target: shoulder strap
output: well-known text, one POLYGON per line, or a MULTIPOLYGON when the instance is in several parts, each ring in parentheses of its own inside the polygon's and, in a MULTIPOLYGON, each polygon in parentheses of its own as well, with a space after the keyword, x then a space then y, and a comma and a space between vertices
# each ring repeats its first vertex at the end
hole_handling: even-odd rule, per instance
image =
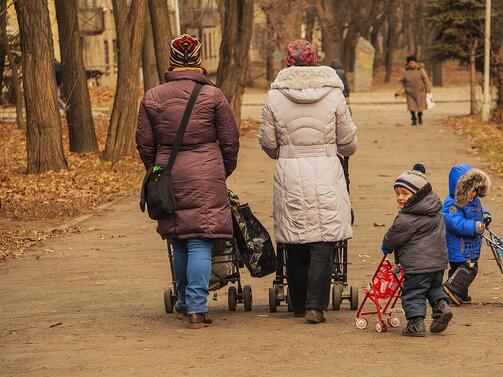
POLYGON ((173 167, 176 157, 183 139, 183 136, 191 114, 196 100, 199 93, 203 85, 197 82, 194 88, 189 99, 188 103, 179 126, 171 154, 166 167, 166 171, 171 171, 173 167))

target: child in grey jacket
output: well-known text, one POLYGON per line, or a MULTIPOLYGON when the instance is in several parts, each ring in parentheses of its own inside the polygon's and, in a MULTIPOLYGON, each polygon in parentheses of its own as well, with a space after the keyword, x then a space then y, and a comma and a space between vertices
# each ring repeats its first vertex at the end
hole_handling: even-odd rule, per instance
POLYGON ((445 239, 445 225, 443 216, 441 211, 442 203, 425 176, 426 170, 422 164, 416 164, 413 169, 405 172, 396 179, 394 186, 399 210, 393 224, 384 236, 382 248, 383 253, 388 254, 394 251, 396 258, 405 271, 404 284, 401 299, 406 318, 408 322, 406 327, 402 331, 402 335, 409 336, 425 336, 426 298, 433 309, 430 332, 435 333, 443 332, 447 327, 453 315, 449 305, 449 300, 442 287, 443 274, 448 264, 448 260, 445 239))

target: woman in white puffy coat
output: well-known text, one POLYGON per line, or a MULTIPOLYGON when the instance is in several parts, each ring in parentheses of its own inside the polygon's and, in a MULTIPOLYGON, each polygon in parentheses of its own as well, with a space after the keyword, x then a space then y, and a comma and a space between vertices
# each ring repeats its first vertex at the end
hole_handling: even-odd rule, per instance
POLYGON ((308 41, 298 40, 288 44, 286 68, 279 72, 265 100, 260 131, 258 137, 263 150, 272 158, 277 160, 274 182, 273 208, 276 242, 285 244, 287 252, 287 275, 291 303, 296 316, 305 316, 307 323, 325 322, 324 312, 328 306, 333 258, 334 242, 352 238, 351 217, 351 208, 342 166, 337 155, 350 156, 356 151, 356 128, 342 93, 343 85, 335 70, 327 66, 318 66, 316 51, 308 41))

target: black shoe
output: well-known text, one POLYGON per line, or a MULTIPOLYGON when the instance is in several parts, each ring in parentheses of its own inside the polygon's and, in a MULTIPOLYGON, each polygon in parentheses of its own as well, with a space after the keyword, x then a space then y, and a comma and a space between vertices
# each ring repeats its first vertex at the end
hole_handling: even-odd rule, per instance
POLYGON ((188 328, 191 329, 199 329, 205 327, 207 327, 213 324, 213 320, 209 318, 208 314, 206 313, 194 313, 188 315, 188 328))
POLYGON ((471 296, 468 295, 467 297, 463 299, 463 304, 470 304, 472 303, 472 299, 471 296))
POLYGON ((433 309, 432 316, 433 320, 430 326, 430 333, 440 333, 444 331, 448 326, 450 320, 452 319, 453 315, 452 311, 448 304, 445 300, 441 300, 433 309))
POLYGON ((311 309, 307 309, 309 310, 306 310, 305 318, 306 322, 312 324, 321 323, 326 321, 326 317, 324 315, 323 311, 311 309))
POLYGON ((407 326, 402 329, 402 333, 400 333, 404 336, 419 337, 424 337, 426 334, 425 326, 423 318, 416 318, 408 321, 407 326))
POLYGON ((416 119, 412 119, 411 121, 411 125, 414 126, 418 125, 417 124, 417 120, 416 119))
POLYGON ((460 306, 463 304, 463 300, 454 292, 450 289, 448 285, 444 284, 443 288, 445 293, 446 293, 450 300, 452 304, 457 305, 455 306, 460 306))

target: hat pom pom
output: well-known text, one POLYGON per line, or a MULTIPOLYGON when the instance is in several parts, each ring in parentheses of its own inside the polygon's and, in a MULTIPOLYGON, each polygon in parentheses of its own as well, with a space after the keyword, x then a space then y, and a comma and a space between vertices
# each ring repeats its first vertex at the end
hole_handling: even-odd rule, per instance
POLYGON ((422 173, 422 174, 426 174, 426 169, 424 165, 420 163, 416 163, 413 168, 412 170, 418 171, 422 173))

